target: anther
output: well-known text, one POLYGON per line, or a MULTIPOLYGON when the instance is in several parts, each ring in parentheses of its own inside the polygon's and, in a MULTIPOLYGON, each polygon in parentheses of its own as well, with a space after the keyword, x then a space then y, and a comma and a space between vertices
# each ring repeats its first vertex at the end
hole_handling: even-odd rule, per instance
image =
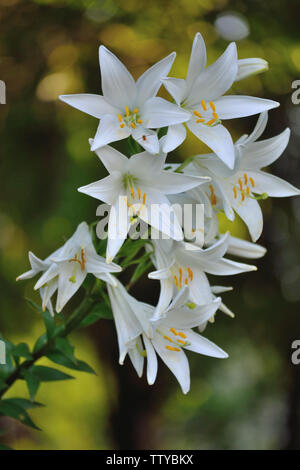
POLYGON ((186 336, 183 332, 179 332, 178 335, 183 338, 184 338, 185 340, 186 336))
POLYGON ((194 112, 193 112, 195 116, 200 117, 198 118, 202 118, 202 116, 198 111, 194 110, 194 112))
POLYGON ((244 175, 244 180, 246 185, 247 185, 248 179, 246 172, 244 175))
POLYGON ((249 179, 251 183, 252 187, 256 186, 255 185, 254 181, 252 177, 249 178, 249 179))
POLYGON ((216 112, 215 104, 211 101, 209 102, 211 109, 214 111, 212 112, 216 112))
POLYGON ((170 331, 175 335, 178 335, 178 333, 173 327, 171 329, 170 327, 170 331))
POLYGON ((141 197, 141 190, 142 189, 138 188, 138 197, 139 201, 141 197))
POLYGON ((208 110, 207 109, 206 105, 205 100, 201 100, 201 104, 203 108, 204 111, 208 110))
POLYGON ((133 129, 137 128, 136 127, 136 126, 132 121, 130 124, 133 129))
POLYGON ((137 109, 139 108, 137 108, 133 110, 134 114, 137 114, 139 110, 137 109))
POLYGON ((124 122, 123 124, 122 122, 120 125, 120 128, 124 128, 125 126, 124 122))
POLYGON ((129 110, 128 106, 125 107, 126 116, 128 117, 130 113, 129 110))
POLYGON ((233 188, 234 197, 236 200, 237 196, 237 190, 235 186, 233 188))
POLYGON ((142 119, 138 119, 137 122, 138 124, 142 124, 143 123, 142 119))
POLYGON ((188 267, 187 269, 189 277, 192 282, 193 279, 193 270, 192 272, 191 268, 188 267))
POLYGON ((133 200, 135 197, 135 195, 133 187, 131 185, 130 190, 133 200))
POLYGON ((118 114, 118 118, 119 122, 122 122, 123 119, 121 114, 118 114))
POLYGON ((243 184, 241 178, 238 179, 238 180, 241 192, 243 189, 243 184))
POLYGON ((173 342, 173 341, 169 336, 165 335, 164 334, 164 339, 169 340, 167 341, 173 342))
POLYGON ((167 349, 167 350, 180 352, 180 348, 178 348, 167 345, 167 346, 164 347, 167 349))

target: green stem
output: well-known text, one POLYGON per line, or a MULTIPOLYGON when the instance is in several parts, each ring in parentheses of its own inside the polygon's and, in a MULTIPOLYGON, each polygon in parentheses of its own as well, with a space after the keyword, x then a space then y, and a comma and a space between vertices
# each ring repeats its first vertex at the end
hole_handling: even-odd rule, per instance
POLYGON ((193 161, 194 157, 195 156, 190 156, 189 158, 185 159, 183 163, 179 164, 181 165, 174 171, 180 173, 187 165, 193 161))

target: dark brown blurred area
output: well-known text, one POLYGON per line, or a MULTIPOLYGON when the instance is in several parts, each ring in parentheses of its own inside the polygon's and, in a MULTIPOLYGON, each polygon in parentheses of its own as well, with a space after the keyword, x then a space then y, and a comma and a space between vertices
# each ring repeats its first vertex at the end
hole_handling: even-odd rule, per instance
MULTIPOLYGON (((193 36, 199 30, 207 43, 209 64, 215 60, 228 44, 228 36, 217 28, 215 22, 225 11, 239 15, 242 36, 237 43, 240 58, 261 57, 269 62, 270 70, 237 83, 232 91, 277 100, 282 106, 270 112, 264 138, 273 136, 288 126, 292 129, 291 141, 283 156, 272 167, 272 172, 299 187, 300 106, 291 103, 292 82, 300 78, 299 1, 284 1, 172 0, 77 0, 0 0, 0 79, 6 83, 6 104, 0 106, 1 153, 0 260, 1 303, 0 331, 6 339, 34 342, 42 327, 40 318, 25 304, 24 297, 38 298, 33 291, 33 282, 15 284, 16 276, 28 269, 28 251, 32 250, 38 257, 44 258, 70 236, 79 222, 96 220, 97 202, 77 192, 77 188, 103 177, 105 173, 96 156, 89 151, 88 138, 93 137, 98 121, 58 101, 58 94, 81 92, 99 93, 101 89, 97 47, 102 43, 114 51, 136 78, 149 66, 175 49, 177 56, 171 76, 185 77, 193 36)), ((44 431, 29 431, 10 420, 7 425, 7 444, 20 449, 300 449, 300 367, 291 363, 292 341, 300 338, 300 198, 262 201, 265 217, 264 234, 258 242, 268 248, 267 256, 257 262, 259 272, 218 280, 218 284, 233 285, 233 292, 224 295, 224 301, 236 314, 234 321, 218 313, 216 322, 208 327, 204 334, 228 352, 230 357, 225 361, 190 354, 192 388, 188 396, 183 396, 173 376, 161 362, 157 382, 149 388, 145 378, 139 379, 130 363, 119 366, 116 336, 112 323, 105 320, 73 336, 77 348, 98 372, 98 377, 76 376, 76 382, 43 386, 37 398, 48 406, 34 411, 35 421, 44 431)), ((138 298, 153 304, 157 301, 159 285, 145 277, 132 291, 138 298)), ((169 157, 177 162, 205 149, 190 135, 188 141, 169 157)), ((251 132, 256 121, 256 117, 229 122, 233 138, 251 132)), ((239 220, 231 229, 242 237, 249 237, 245 228, 239 220)), ((18 384, 9 396, 25 391, 22 384, 18 384)), ((65 311, 70 313, 76 302, 75 298, 65 311)), ((233 28, 228 32, 229 36, 239 32, 233 28)))

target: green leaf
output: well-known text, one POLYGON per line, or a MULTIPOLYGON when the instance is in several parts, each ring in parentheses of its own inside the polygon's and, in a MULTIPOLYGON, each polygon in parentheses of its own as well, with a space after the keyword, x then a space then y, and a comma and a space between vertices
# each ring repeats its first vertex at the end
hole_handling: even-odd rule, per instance
POLYGON ((21 407, 26 410, 29 409, 42 407, 46 406, 41 403, 33 401, 28 400, 23 398, 7 398, 9 399, 5 399, 7 403, 11 403, 21 407))
POLYGON ((55 349, 56 349, 69 359, 71 362, 76 363, 76 359, 74 356, 74 346, 70 343, 68 339, 64 338, 57 338, 55 341, 55 349))
POLYGON ((25 343, 20 343, 16 346, 14 346, 11 352, 11 354, 15 357, 22 357, 29 360, 32 359, 32 356, 29 349, 28 345, 25 343))
POLYGON ((45 333, 38 338, 34 346, 33 351, 34 352, 35 352, 43 347, 47 342, 47 337, 45 333))
POLYGON ((31 369, 24 369, 23 372, 23 376, 26 382, 30 398, 30 399, 33 403, 36 394, 38 390, 40 384, 40 380, 37 376, 32 373, 31 369))
POLYGON ((30 370, 41 382, 54 381, 73 379, 74 377, 71 376, 59 370, 52 368, 44 366, 33 366, 30 370))
POLYGON ((42 314, 43 320, 46 328, 47 338, 50 339, 54 335, 56 328, 56 323, 54 317, 46 310, 47 311, 43 311, 42 314))
POLYGON ((139 279, 147 270, 151 267, 152 263, 151 261, 147 261, 149 262, 145 262, 138 265, 134 272, 132 277, 130 281, 132 283, 139 279))
POLYGON ((54 350, 49 353, 48 353, 46 357, 53 362, 73 370, 95 374, 96 375, 95 371, 85 362, 80 360, 76 359, 76 362, 71 361, 59 351, 54 350))
POLYGON ((35 429, 40 430, 34 423, 28 414, 25 408, 18 403, 16 403, 11 399, 2 399, 0 402, 0 415, 4 416, 8 416, 18 420, 24 424, 35 429))
POLYGON ((29 304, 32 308, 40 313, 43 313, 43 309, 31 299, 26 297, 25 298, 25 299, 29 304))
POLYGON ((94 306, 89 314, 84 318, 83 319, 80 324, 79 327, 86 327, 91 325, 100 319, 113 319, 113 317, 111 309, 105 302, 100 302, 94 306))

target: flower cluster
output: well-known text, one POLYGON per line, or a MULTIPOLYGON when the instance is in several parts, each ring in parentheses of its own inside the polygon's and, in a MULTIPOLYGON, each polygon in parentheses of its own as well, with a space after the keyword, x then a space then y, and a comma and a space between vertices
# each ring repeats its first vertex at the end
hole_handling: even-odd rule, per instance
POLYGON ((266 62, 261 59, 238 59, 235 43, 231 43, 217 61, 206 67, 206 46, 199 32, 194 39, 186 79, 168 77, 176 53, 171 54, 151 67, 136 81, 114 54, 101 45, 99 52, 103 95, 83 94, 60 96, 62 101, 100 120, 98 130, 89 144, 109 173, 105 178, 82 187, 78 190, 109 205, 108 233, 105 258, 99 255, 94 245, 90 229, 85 222, 80 224, 74 234, 64 245, 43 261, 30 252, 31 269, 17 279, 26 279, 42 274, 34 287, 40 291, 43 309, 48 309, 52 315, 60 312, 83 283, 88 273, 105 282, 106 290, 105 297, 111 308, 117 332, 121 365, 127 354, 140 377, 146 360, 148 384, 153 384, 157 375, 158 355, 176 377, 184 393, 188 392, 190 385, 189 365, 185 350, 223 359, 228 356, 223 350, 201 335, 208 322, 214 322, 217 309, 232 317, 232 311, 224 304, 220 295, 232 288, 211 285, 207 275, 227 276, 255 270, 255 266, 232 260, 228 256, 252 259, 263 257, 266 249, 255 243, 262 233, 263 219, 259 201, 269 197, 282 197, 298 195, 300 191, 285 181, 262 170, 282 155, 289 141, 289 128, 271 139, 259 140, 267 124, 268 111, 280 104, 271 100, 248 96, 226 94, 234 82, 267 69, 266 62), (132 282, 125 288, 116 275, 133 263, 138 249, 134 251, 135 240, 125 241, 132 226, 142 221, 156 231, 158 237, 147 239, 142 246, 143 254, 136 262, 141 275, 148 268, 148 277, 160 282, 160 294, 156 307, 135 299, 129 292, 132 282), (211 149, 212 153, 187 158, 181 165, 166 161, 167 154, 182 144, 188 134, 188 130, 211 149), (203 205, 203 226, 194 226, 192 232, 202 231, 202 242, 187 240, 182 221, 173 205, 174 200, 181 207, 203 205), (236 212, 248 227, 252 243, 220 232, 218 214, 223 211, 228 220, 233 222, 236 212), (225 124, 226 119, 238 118, 259 114, 257 123, 252 133, 234 142, 225 124), (128 158, 109 144, 127 138, 131 154, 128 158), (156 96, 162 84, 172 98, 172 102, 156 96), (56 308, 51 304, 56 293, 56 308), (112 261, 121 261, 120 266, 112 261))

